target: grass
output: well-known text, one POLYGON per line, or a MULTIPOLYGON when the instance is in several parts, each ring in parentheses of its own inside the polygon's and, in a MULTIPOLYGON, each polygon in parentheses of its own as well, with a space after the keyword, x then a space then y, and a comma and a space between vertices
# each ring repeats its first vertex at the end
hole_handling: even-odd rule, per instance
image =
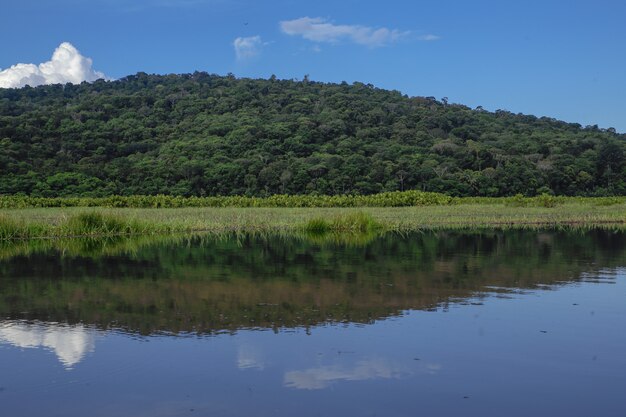
POLYGON ((102 236, 204 232, 218 233, 241 232, 276 232, 321 234, 330 233, 352 234, 388 231, 401 231, 447 229, 494 228, 600 227, 611 228, 626 228, 626 202, 619 200, 611 204, 596 204, 595 200, 583 200, 577 199, 544 206, 519 206, 500 199, 486 201, 469 201, 458 204, 411 207, 308 208, 235 208, 231 207, 149 208, 64 207, 48 208, 0 209, 0 240, 43 237, 86 236, 102 236))
POLYGON ((331 232, 335 233, 339 232, 356 233, 369 233, 385 229, 384 225, 373 218, 370 214, 359 211, 355 212, 342 213, 329 219, 321 217, 312 218, 305 223, 302 228, 304 232, 312 234, 323 234, 331 232))
POLYGON ((79 212, 74 214, 56 213, 54 220, 43 220, 37 217, 17 216, 13 213, 5 214, 0 214, 0 240, 9 240, 56 237, 86 237, 115 236, 171 232, 170 228, 132 218, 128 218, 122 213, 104 213, 97 211, 79 212))
POLYGON ((0 214, 0 240, 28 239, 47 235, 48 229, 45 225, 38 222, 32 222, 26 219, 16 219, 12 216, 4 214, 0 214))
POLYGON ((77 236, 86 236, 95 235, 97 236, 139 234, 143 233, 149 229, 148 225, 142 225, 137 219, 126 219, 119 215, 107 215, 97 212, 86 212, 75 215, 69 218, 67 222, 63 223, 60 229, 60 234, 68 236, 74 235, 77 236))

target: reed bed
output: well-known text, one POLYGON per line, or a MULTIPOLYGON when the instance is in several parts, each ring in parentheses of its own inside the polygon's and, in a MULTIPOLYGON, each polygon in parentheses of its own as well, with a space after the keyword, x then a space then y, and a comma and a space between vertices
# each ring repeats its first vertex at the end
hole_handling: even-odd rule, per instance
POLYGON ((626 228, 626 202, 607 205, 597 205, 588 201, 581 202, 573 201, 550 207, 479 203, 407 207, 312 208, 215 208, 209 207, 169 208, 117 208, 95 207, 91 208, 75 207, 8 209, 0 209, 0 236, 1 240, 73 236, 105 236, 145 234, 193 233, 198 232, 221 233, 241 232, 246 233, 359 233, 446 229, 497 228, 552 228, 556 227, 579 228, 626 228))

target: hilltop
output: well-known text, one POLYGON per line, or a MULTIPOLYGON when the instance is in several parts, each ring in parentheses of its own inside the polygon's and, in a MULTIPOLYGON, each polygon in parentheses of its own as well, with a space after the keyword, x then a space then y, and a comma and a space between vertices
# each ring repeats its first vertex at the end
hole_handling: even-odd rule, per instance
POLYGON ((549 193, 561 195, 626 195, 626 135, 606 129, 503 111, 490 112, 428 97, 412 97, 361 83, 328 84, 309 80, 249 79, 198 73, 179 75, 151 75, 140 73, 115 81, 5 89, 0 89, 0 194, 23 194, 48 197, 152 194, 191 195, 354 194, 413 189, 441 192, 457 196, 496 196, 549 193))

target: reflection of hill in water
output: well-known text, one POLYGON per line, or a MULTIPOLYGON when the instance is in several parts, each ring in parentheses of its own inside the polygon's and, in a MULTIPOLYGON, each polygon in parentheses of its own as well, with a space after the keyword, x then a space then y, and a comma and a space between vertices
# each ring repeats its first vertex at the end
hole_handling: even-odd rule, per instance
POLYGON ((498 231, 477 233, 443 232, 402 236, 388 235, 375 239, 363 246, 312 243, 298 238, 241 237, 237 239, 162 239, 153 241, 91 242, 87 251, 81 251, 76 240, 67 247, 38 243, 39 247, 16 249, 0 261, 0 314, 15 319, 34 319, 91 324, 101 327, 118 327, 145 334, 157 331, 177 332, 184 331, 211 332, 251 327, 273 328, 314 325, 326 322, 350 321, 363 323, 397 314, 403 309, 428 309, 475 296, 489 286, 509 288, 531 288, 539 284, 551 284, 579 279, 582 273, 622 265, 626 251, 626 234, 602 231, 565 232, 498 231))

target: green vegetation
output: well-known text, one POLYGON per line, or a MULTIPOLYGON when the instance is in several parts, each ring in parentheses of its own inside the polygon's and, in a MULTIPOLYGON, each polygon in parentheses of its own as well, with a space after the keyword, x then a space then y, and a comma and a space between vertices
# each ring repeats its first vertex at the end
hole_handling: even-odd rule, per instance
POLYGON ((505 227, 599 226, 612 227, 626 224, 626 197, 558 197, 546 194, 530 197, 519 195, 503 198, 477 197, 450 197, 437 193, 406 191, 360 196, 296 196, 276 195, 265 198, 236 196, 228 197, 133 196, 126 197, 116 196, 101 198, 46 198, 15 196, 0 197, 0 239, 24 239, 38 237, 84 236, 109 236, 135 234, 183 233, 204 232, 218 233, 237 232, 273 232, 304 233, 319 240, 325 234, 325 239, 367 241, 366 236, 373 236, 382 231, 401 231, 446 228, 505 227), (340 233, 354 236, 339 237, 340 233))
POLYGON ((23 225, 17 222, 12 219, 5 216, 0 216, 0 239, 4 240, 7 239, 13 239, 17 238, 28 237, 28 235, 24 235, 22 230, 24 227, 23 225))
POLYGON ((361 212, 353 212, 340 215, 328 220, 324 218, 314 218, 307 221, 303 228, 304 231, 311 234, 325 234, 330 232, 337 233, 337 232, 367 234, 378 231, 383 230, 384 226, 369 214, 361 212))
MULTIPOLYGON (((118 81, 46 86, 17 89, 0 89, 0 196, 21 194, 38 197, 106 197, 115 195, 226 196, 262 197, 277 194, 300 195, 365 195, 392 191, 415 190, 439 192, 454 196, 572 195, 601 196, 626 194, 626 136, 612 130, 501 111, 491 112, 423 97, 409 97, 361 83, 327 84, 309 81, 235 79, 202 73, 160 76, 141 73, 118 81)), ((207 205, 256 206, 257 200, 238 197, 228 200, 220 198, 207 205)), ((282 195, 262 203, 277 207, 294 206, 294 200, 281 204, 282 195)), ((147 207, 133 202, 132 207, 147 207)))
POLYGON ((144 226, 137 220, 129 220, 125 219, 120 216, 103 215, 102 213, 92 212, 85 212, 69 218, 67 222, 61 227, 61 234, 68 236, 76 235, 77 236, 84 236, 95 235, 100 236, 132 234, 139 234, 150 229, 144 226))
POLYGON ((128 235, 169 233, 177 231, 192 231, 181 226, 170 226, 157 222, 141 220, 135 217, 130 218, 124 213, 104 213, 96 211, 83 212, 68 214, 64 212, 50 213, 54 219, 53 221, 45 221, 27 216, 10 216, 0 215, 0 240, 17 240, 37 238, 62 237, 77 237, 94 236, 99 237, 128 235))
POLYGON ((115 196, 100 198, 83 197, 79 198, 54 198, 15 196, 0 196, 0 209, 38 208, 53 207, 96 207, 119 208, 175 208, 198 207, 278 207, 293 208, 308 207, 313 208, 336 207, 399 207, 468 204, 504 204, 519 207, 553 207, 563 204, 579 203, 594 206, 606 206, 626 203, 626 197, 568 197, 543 194, 533 197, 526 197, 520 194, 510 197, 499 198, 479 197, 451 197, 438 193, 414 191, 400 191, 368 195, 336 195, 332 196, 296 195, 274 195, 267 197, 228 196, 224 197, 189 197, 158 195, 154 196, 115 196))
POLYGON ((214 197, 189 197, 158 195, 154 196, 114 196, 102 198, 49 198, 18 196, 0 196, 0 208, 59 207, 93 207, 166 208, 201 207, 389 207, 412 206, 441 205, 454 204, 457 199, 438 193, 411 191, 391 192, 364 196, 356 195, 317 196, 309 195, 274 195, 264 198, 240 196, 214 197))
POLYGON ((89 235, 93 236, 135 234, 154 234, 206 232, 220 234, 233 232, 252 233, 280 233, 317 235, 332 234, 327 238, 336 239, 336 234, 369 235, 385 231, 400 231, 438 229, 501 228, 590 227, 623 228, 626 224, 626 202, 624 198, 603 199, 565 198, 540 196, 533 198, 514 197, 507 199, 461 199, 454 204, 405 207, 311 208, 214 207, 162 208, 145 208, 73 207, 0 209, 0 239, 13 239, 89 235))

